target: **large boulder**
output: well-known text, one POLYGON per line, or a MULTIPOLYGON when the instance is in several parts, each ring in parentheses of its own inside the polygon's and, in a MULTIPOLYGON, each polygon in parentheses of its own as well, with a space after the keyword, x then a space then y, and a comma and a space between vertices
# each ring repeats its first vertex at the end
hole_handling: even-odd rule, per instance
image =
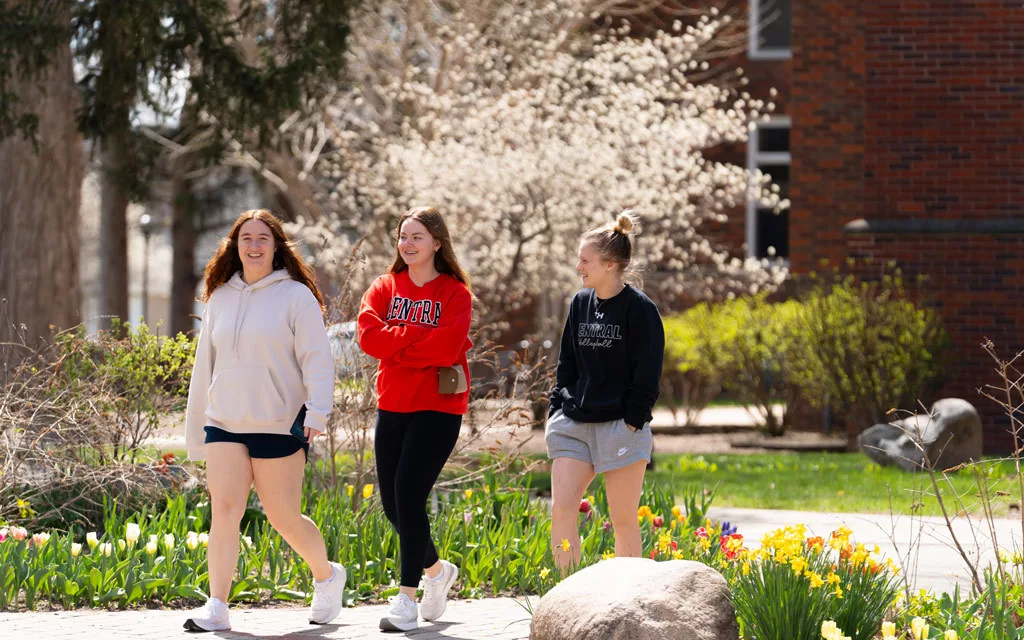
POLYGON ((738 640, 738 628, 727 582, 721 574, 702 563, 682 560, 659 562, 638 558, 613 558, 584 569, 563 580, 543 597, 533 615, 530 640, 573 640, 577 639, 624 640, 738 640))
POLYGON ((923 469, 925 451, 933 469, 941 471, 963 463, 980 460, 982 453, 982 424, 977 410, 967 401, 957 398, 940 399, 933 404, 928 414, 911 416, 888 424, 877 424, 865 430, 858 438, 858 447, 870 458, 881 465, 896 465, 908 471, 923 469))

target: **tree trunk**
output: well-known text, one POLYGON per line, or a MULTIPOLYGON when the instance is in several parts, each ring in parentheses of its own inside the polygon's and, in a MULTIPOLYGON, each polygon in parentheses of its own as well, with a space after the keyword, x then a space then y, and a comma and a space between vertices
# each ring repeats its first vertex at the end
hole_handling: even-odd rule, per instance
POLYGON ((199 279, 195 266, 195 248, 198 238, 196 223, 195 201, 191 189, 191 181, 186 177, 191 166, 189 154, 183 154, 174 160, 172 167, 172 215, 171 230, 172 252, 172 272, 170 314, 170 335, 176 335, 180 332, 187 333, 193 330, 194 322, 191 316, 193 312, 196 289, 199 279))
POLYGON ((109 328, 111 317, 117 317, 126 321, 130 320, 128 313, 128 291, 129 273, 127 255, 127 217, 128 197, 124 177, 128 167, 127 131, 130 125, 127 110, 124 111, 123 127, 111 132, 102 140, 100 186, 101 198, 99 233, 99 275, 101 328, 109 328))
MULTIPOLYGON (((25 81, 15 77, 13 86, 25 110, 39 115, 38 147, 16 135, 0 143, 0 297, 0 341, 24 339, 33 343, 50 333, 49 327, 68 328, 80 322, 81 305, 79 275, 79 211, 85 159, 82 139, 78 131, 75 112, 80 98, 73 78, 71 49, 70 42, 61 45, 54 55, 54 62, 37 80, 25 81)), ((10 68, 18 69, 16 60, 10 68)))

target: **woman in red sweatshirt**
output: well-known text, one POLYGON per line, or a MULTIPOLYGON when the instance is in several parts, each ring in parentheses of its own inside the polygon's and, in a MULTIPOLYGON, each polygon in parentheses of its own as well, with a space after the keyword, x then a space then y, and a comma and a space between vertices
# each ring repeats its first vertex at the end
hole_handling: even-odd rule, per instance
POLYGON ((459 574, 456 565, 440 559, 431 538, 426 505, 431 489, 457 442, 463 414, 467 411, 469 374, 466 353, 472 345, 469 334, 473 306, 468 277, 458 263, 445 222, 438 211, 430 207, 415 207, 404 214, 398 225, 396 258, 386 273, 376 279, 363 296, 358 319, 358 340, 363 351, 380 361, 377 380, 378 418, 375 433, 375 453, 378 479, 384 512, 398 533, 400 542, 401 578, 399 594, 391 599, 391 609, 380 622, 381 630, 406 631, 417 627, 420 612, 424 620, 435 620, 445 612, 447 594, 459 574), (415 593, 424 569, 426 573, 421 611, 416 610, 415 593))

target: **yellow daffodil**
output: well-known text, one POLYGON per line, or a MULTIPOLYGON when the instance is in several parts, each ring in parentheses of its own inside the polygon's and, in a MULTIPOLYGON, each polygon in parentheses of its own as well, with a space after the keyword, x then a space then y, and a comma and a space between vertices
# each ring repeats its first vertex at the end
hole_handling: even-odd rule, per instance
POLYGON ((545 580, 550 573, 550 569, 546 568, 542 568, 539 573, 540 578, 545 580))
POLYGON ((608 560, 614 558, 615 556, 614 552, 610 551, 606 551, 602 553, 601 558, 603 560, 608 560))
POLYGON ((473 494, 473 493, 472 489, 466 489, 464 492, 464 496, 467 500, 471 498, 473 494))
POLYGON ((347 497, 351 498, 353 496, 354 490, 354 485, 350 484, 346 484, 345 487, 347 497))
POLYGON ((570 550, 571 546, 569 540, 565 538, 563 538, 560 544, 562 550, 566 552, 570 550))

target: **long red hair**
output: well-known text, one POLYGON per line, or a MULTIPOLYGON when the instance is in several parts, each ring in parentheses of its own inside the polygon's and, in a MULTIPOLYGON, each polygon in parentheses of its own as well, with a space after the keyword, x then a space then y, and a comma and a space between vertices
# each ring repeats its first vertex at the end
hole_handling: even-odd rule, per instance
POLYGON ((243 224, 251 220, 258 220, 266 224, 270 229, 274 239, 275 249, 273 261, 273 269, 286 269, 294 280, 307 286, 320 304, 321 310, 325 310, 323 295, 317 286, 315 273, 295 250, 295 244, 288 238, 279 219, 269 211, 262 209, 244 211, 233 224, 227 237, 223 238, 218 249, 206 266, 204 276, 205 288, 200 300, 207 302, 216 288, 227 282, 234 274, 243 269, 238 249, 238 237, 243 224))
POLYGON ((455 253, 448 229, 440 212, 432 207, 414 207, 406 212, 400 219, 396 229, 396 250, 394 263, 388 268, 388 273, 394 274, 409 269, 397 247, 400 236, 402 225, 408 220, 413 219, 424 225, 432 238, 440 242, 442 246, 435 252, 434 261, 435 268, 439 273, 448 274, 470 288, 470 278, 462 268, 455 253))

